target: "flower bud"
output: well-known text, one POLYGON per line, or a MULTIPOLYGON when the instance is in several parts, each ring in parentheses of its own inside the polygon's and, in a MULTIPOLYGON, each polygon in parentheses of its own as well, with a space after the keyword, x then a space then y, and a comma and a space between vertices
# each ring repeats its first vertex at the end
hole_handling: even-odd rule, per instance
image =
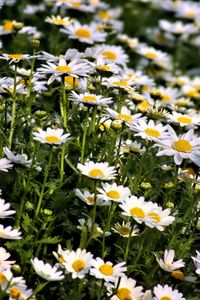
POLYGON ((122 121, 118 120, 113 120, 111 124, 111 128, 115 130, 120 130, 122 127, 122 121))
POLYGON ((47 112, 43 110, 39 110, 35 112, 36 117, 40 119, 46 118, 47 116, 47 112))
POLYGON ((161 100, 162 98, 162 97, 161 93, 159 89, 152 89, 150 92, 150 96, 155 100, 161 100))
POLYGON ((20 274, 21 272, 21 268, 18 264, 14 264, 11 266, 11 270, 15 273, 20 274))
POLYGON ((36 39, 33 39, 31 42, 33 48, 39 48, 40 44, 40 40, 36 39))
POLYGON ((168 190, 172 190, 175 186, 173 182, 167 182, 164 186, 165 189, 168 190))
POLYGON ((21 30, 24 26, 25 25, 21 22, 15 22, 14 25, 14 29, 19 30, 21 30))
POLYGON ((26 209, 30 211, 33 210, 34 210, 35 207, 33 206, 35 205, 30 202, 28 200, 25 205, 26 209))
POLYGON ((41 212, 45 215, 48 216, 52 216, 53 212, 53 211, 49 209, 45 209, 41 212))
POLYGON ((174 208, 174 203, 170 201, 169 200, 166 204, 166 207, 172 209, 174 208))
POLYGON ((140 185, 142 189, 147 190, 151 189, 152 187, 151 183, 147 182, 142 182, 140 185))

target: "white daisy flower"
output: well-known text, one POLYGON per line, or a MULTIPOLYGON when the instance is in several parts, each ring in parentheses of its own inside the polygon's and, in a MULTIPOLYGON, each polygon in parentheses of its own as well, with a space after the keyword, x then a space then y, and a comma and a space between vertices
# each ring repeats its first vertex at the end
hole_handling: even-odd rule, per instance
POLYGON ((125 266, 125 262, 123 262, 113 266, 113 263, 108 261, 109 262, 103 262, 105 261, 98 257, 96 259, 92 259, 92 266, 90 270, 90 275, 94 276, 98 279, 103 279, 107 282, 114 282, 119 278, 124 276, 124 272, 128 271, 127 270, 127 267, 125 266))
POLYGON ((14 166, 13 165, 10 160, 9 160, 6 158, 1 158, 0 161, 0 171, 8 172, 8 169, 10 169, 14 166))
POLYGON ((82 249, 78 249, 75 251, 70 251, 66 257, 66 262, 62 263, 65 268, 67 272, 72 273, 72 279, 79 278, 81 279, 85 277, 85 274, 87 274, 92 264, 92 260, 93 256, 90 252, 86 252, 86 250, 85 249, 81 250, 82 249))
POLYGON ((137 236, 139 232, 139 230, 135 225, 132 229, 132 227, 130 222, 127 222, 123 221, 122 224, 118 223, 115 224, 113 228, 111 228, 112 230, 122 236, 122 237, 129 238, 129 237, 131 233, 131 237, 137 236))
POLYGON ((87 161, 84 165, 79 163, 78 163, 77 167, 81 172, 84 175, 91 178, 99 180, 108 180, 115 179, 116 173, 115 167, 110 167, 107 162, 99 163, 95 163, 92 161, 87 161))
POLYGON ((51 17, 47 17, 45 20, 45 22, 56 25, 57 26, 66 26, 74 22, 73 21, 73 20, 68 17, 63 17, 63 18, 59 15, 56 16, 52 15, 51 17))
POLYGON ((184 159, 188 159, 188 158, 198 166, 200 166, 200 138, 195 136, 194 134, 194 130, 192 129, 190 130, 186 133, 182 135, 177 136, 176 132, 174 131, 172 127, 168 126, 169 137, 161 140, 157 140, 156 146, 163 148, 165 149, 160 151, 155 155, 160 156, 164 156, 162 155, 170 156, 174 156, 174 158, 175 164, 180 165, 184 159))
POLYGON ((15 214, 15 210, 9 210, 10 206, 10 203, 5 203, 5 200, 0 198, 0 219, 3 219, 8 217, 13 214, 15 214))
POLYGON ((96 42, 104 42, 106 37, 106 33, 98 30, 98 23, 95 23, 87 25, 83 25, 81 24, 77 21, 76 21, 72 24, 68 25, 65 29, 61 29, 60 31, 66 34, 72 39, 77 39, 81 42, 89 44, 92 44, 96 42))
POLYGON ((188 114, 184 114, 178 113, 174 111, 172 111, 172 113, 167 115, 167 119, 170 121, 175 123, 182 127, 194 127, 195 125, 199 125, 200 121, 200 119, 199 117, 191 116, 188 114))
POLYGON ((121 88, 123 90, 128 91, 135 83, 133 79, 129 78, 125 78, 121 76, 114 76, 107 78, 103 78, 102 85, 104 85, 108 87, 115 88, 121 88))
POLYGON ((94 63, 95 68, 100 71, 103 72, 109 72, 114 74, 118 74, 120 70, 120 68, 117 64, 113 63, 108 63, 105 61, 104 61, 102 57, 97 57, 96 61, 94 63))
POLYGON ((0 264, 0 289, 3 291, 5 291, 10 283, 13 277, 13 275, 10 269, 10 266, 5 267, 7 268, 2 267, 2 269, 0 264))
POLYGON ((58 245, 58 249, 57 252, 54 252, 53 250, 53 254, 59 263, 59 264, 63 265, 63 263, 65 263, 67 259, 67 257, 70 252, 70 250, 66 249, 68 250, 63 250, 61 246, 62 245, 58 245))
POLYGON ((35 55, 34 57, 32 54, 32 56, 28 54, 14 53, 10 54, 2 54, 0 57, 0 59, 4 59, 10 61, 10 63, 14 62, 15 63, 19 62, 19 61, 32 59, 37 57, 39 57, 35 55))
POLYGON ((196 250, 196 254, 197 254, 194 258, 192 255, 192 258, 196 268, 196 271, 195 271, 199 276, 200 274, 200 252, 196 250))
POLYGON ((158 284, 154 289, 153 291, 155 295, 154 300, 164 300, 162 299, 171 300, 185 300, 187 299, 183 298, 183 294, 181 292, 180 294, 178 290, 172 290, 172 288, 167 285, 164 286, 164 287, 158 284))
POLYGON ((105 106, 113 102, 111 97, 107 98, 103 97, 105 96, 92 94, 91 93, 77 94, 76 92, 72 91, 70 98, 70 100, 76 102, 76 103, 80 103, 92 105, 101 106, 105 106))
POLYGON ((62 271, 58 271, 58 268, 55 266, 52 267, 49 263, 46 263, 46 264, 41 260, 37 259, 39 258, 35 258, 30 260, 34 269, 37 274, 44 279, 50 281, 59 281, 65 278, 62 271))
POLYGON ((129 153, 144 153, 146 151, 145 147, 142 147, 142 144, 136 141, 133 141, 128 139, 127 141, 126 139, 126 141, 122 143, 120 150, 120 154, 129 153))
POLYGON ((11 34, 15 31, 15 28, 14 28, 17 23, 15 20, 8 20, 4 22, 4 24, 0 26, 0 35, 4 35, 11 34))
MULTIPOLYGON (((83 193, 80 189, 76 189, 74 190, 76 195, 76 196, 86 203, 86 204, 92 206, 90 205, 94 205, 94 192, 92 195, 88 190, 84 190, 83 193)), ((104 206, 109 204, 107 203, 101 199, 97 198, 96 201, 96 205, 99 206, 104 206)))
POLYGON ((132 115, 130 110, 125 106, 123 106, 120 111, 119 113, 114 110, 110 108, 106 108, 105 110, 107 114, 108 113, 111 118, 117 119, 123 122, 130 123, 137 122, 138 120, 142 115, 143 114, 139 113, 134 115, 132 115))
POLYGON ((22 155, 20 154, 15 154, 6 147, 3 147, 3 150, 6 155, 8 159, 14 163, 24 165, 30 165, 31 161, 32 160, 27 160, 27 155, 23 154, 22 155))
POLYGON ((33 132, 33 139, 38 141, 42 143, 50 144, 55 145, 59 145, 63 143, 64 143, 70 139, 70 134, 67 134, 69 133, 63 135, 64 130, 62 129, 53 129, 49 127, 45 131, 39 128, 38 131, 39 132, 33 132))
POLYGON ((172 272, 172 271, 176 270, 185 266, 185 264, 182 259, 181 259, 177 261, 173 262, 175 254, 175 251, 173 250, 165 250, 164 255, 164 261, 163 259, 159 259, 156 255, 156 259, 158 263, 162 269, 168 272, 172 272))
MULTIPOLYGON (((2 272, 2 270, 8 269, 12 266, 11 265, 15 263, 15 261, 9 261, 8 258, 10 257, 10 253, 7 252, 5 248, 1 247, 0 248, 0 272, 2 272)), ((0 279, 0 283, 1 285, 1 281, 0 279)))
POLYGON ((10 226, 4 228, 4 226, 0 224, 0 238, 7 239, 15 240, 16 239, 21 239, 22 237, 20 236, 21 234, 22 233, 17 230, 19 229, 12 229, 12 227, 10 226))
POLYGON ((10 285, 6 291, 7 294, 9 294, 9 300, 15 300, 17 299, 19 300, 34 299, 30 296, 33 294, 33 290, 31 289, 27 289, 27 286, 25 285, 10 285))
POLYGON ((105 62, 110 63, 114 63, 119 64, 125 66, 125 65, 128 61, 128 55, 126 54, 121 46, 110 45, 102 44, 104 45, 96 46, 94 49, 95 53, 94 55, 97 59, 97 57, 101 57, 105 62))
POLYGON ((170 22, 167 20, 159 20, 159 25, 162 30, 169 32, 176 35, 178 34, 179 35, 187 34, 187 35, 195 32, 197 29, 196 30, 193 24, 184 24, 184 23, 180 21, 174 22, 170 22))
POLYGON ((106 183, 102 183, 102 188, 97 188, 97 189, 100 194, 97 194, 97 199, 100 199, 107 202, 113 201, 116 202, 121 202, 129 196, 131 195, 131 192, 129 188, 121 185, 118 186, 116 183, 110 184, 106 183))

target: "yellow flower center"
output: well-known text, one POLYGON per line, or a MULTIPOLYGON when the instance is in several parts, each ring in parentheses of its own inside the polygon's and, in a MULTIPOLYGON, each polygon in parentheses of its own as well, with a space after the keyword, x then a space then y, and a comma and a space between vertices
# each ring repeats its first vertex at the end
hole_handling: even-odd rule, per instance
POLYGON ((6 280, 6 278, 4 274, 2 273, 0 273, 0 284, 3 284, 6 280))
POLYGON ((100 66, 97 68, 103 71, 110 71, 111 67, 110 69, 110 66, 106 65, 101 65, 103 66, 100 66))
POLYGON ((6 235, 6 233, 2 231, 0 231, 0 235, 6 235))
POLYGON ((66 23, 66 21, 62 19, 57 19, 55 18, 51 21, 54 21, 52 22, 58 25, 65 25, 66 23))
POLYGON ((56 136, 46 136, 45 139, 47 142, 52 143, 56 143, 60 141, 60 140, 61 139, 56 136))
POLYGON ((181 123, 183 123, 190 124, 192 121, 193 120, 189 117, 188 117, 181 116, 177 118, 177 121, 181 123))
POLYGON ((61 257, 58 259, 59 263, 65 263, 66 262, 64 258, 62 257, 61 257))
POLYGON ((139 207, 135 207, 131 209, 130 210, 130 214, 134 217, 140 218, 144 218, 145 216, 145 214, 143 210, 139 207))
POLYGON ((145 58, 154 59, 158 59, 158 57, 157 53, 149 51, 147 52, 146 52, 145 56, 147 57, 145 58))
POLYGON ((131 115, 123 114, 118 114, 118 118, 119 118, 124 121, 131 122, 133 118, 132 117, 131 115))
POLYGON ((11 21, 6 22, 3 26, 3 30, 6 31, 12 31, 10 32, 14 31, 14 23, 11 21))
POLYGON ((77 272, 79 272, 83 270, 85 266, 85 262, 82 260, 78 260, 74 261, 72 265, 73 269, 77 272))
POLYGON ((119 299, 122 300, 132 300, 131 293, 129 289, 125 288, 120 288, 118 289, 116 294, 119 299))
POLYGON ((89 174, 89 176, 97 178, 104 178, 105 176, 105 175, 102 170, 98 169, 93 169, 91 170, 90 170, 88 174, 89 174))
POLYGON ((137 105, 138 110, 142 112, 146 112, 148 109, 150 105, 149 105, 148 101, 145 100, 143 101, 137 105))
POLYGON ((158 213, 154 212, 151 212, 146 215, 155 221, 158 222, 162 221, 161 220, 160 215, 158 213))
POLYGON ((129 235, 130 233, 130 229, 128 227, 122 226, 117 230, 123 235, 129 235))
POLYGON ((171 99, 170 95, 166 94, 167 93, 162 93, 161 97, 162 95, 162 102, 169 102, 171 99))
POLYGON ((199 94, 200 93, 196 90, 191 90, 189 91, 185 94, 189 97, 198 96, 199 94))
POLYGON ((13 93, 14 89, 10 87, 6 89, 11 93, 13 93))
POLYGON ((109 197, 117 200, 118 199, 120 198, 120 194, 116 191, 114 190, 112 190, 108 192, 107 195, 109 197))
POLYGON ((182 281, 184 281, 185 277, 183 272, 180 270, 176 270, 171 272, 171 276, 182 281))
POLYGON ((8 57, 9 59, 14 60, 20 60, 24 57, 23 56, 22 54, 9 54, 8 57))
POLYGON ((181 139, 179 140, 175 142, 174 141, 173 148, 174 149, 179 152, 190 153, 192 150, 192 146, 189 141, 188 141, 184 139, 181 139))
POLYGON ((155 137, 159 137, 160 136, 160 132, 158 130, 150 128, 148 128, 143 131, 149 136, 155 137))
POLYGON ((103 274, 107 276, 109 276, 113 274, 113 267, 110 265, 106 263, 104 264, 103 265, 99 267, 99 271, 103 274))
POLYGON ((117 57, 118 56, 114 53, 110 51, 105 51, 102 53, 104 57, 110 60, 115 60, 117 57))
POLYGON ((21 291, 16 288, 15 289, 14 287, 10 289, 9 292, 11 297, 15 299, 20 299, 18 298, 22 296, 22 295, 21 291))
POLYGON ((161 300, 172 300, 172 298, 167 296, 164 296, 159 299, 161 300))
POLYGON ((196 16, 196 12, 194 11, 189 11, 185 13, 185 17, 195 17, 196 16))
POLYGON ((70 4, 74 7, 78 7, 81 6, 81 2, 71 2, 70 4))
POLYGON ((121 81, 117 81, 113 82, 113 84, 118 86, 125 87, 128 85, 127 80, 123 80, 121 81))
POLYGON ((97 100, 98 99, 94 96, 93 96, 87 95, 89 96, 84 96, 83 99, 83 101, 88 102, 96 102, 97 100))
POLYGON ((89 196, 86 198, 90 203, 94 203, 94 196, 89 196))
POLYGON ((107 19, 111 18, 111 16, 109 12, 105 11, 101 11, 98 15, 99 17, 103 19, 107 19))
POLYGON ((75 33, 78 37, 83 38, 89 38, 87 39, 91 38, 91 34, 89 30, 84 28, 80 28, 78 29, 77 29, 75 33))
POLYGON ((67 65, 63 65, 65 66, 58 66, 56 67, 56 71, 63 73, 66 73, 71 71, 71 68, 67 65))
POLYGON ((79 85, 78 79, 74 77, 69 75, 70 76, 65 76, 64 81, 64 82, 66 85, 70 85, 72 87, 77 88, 79 85))

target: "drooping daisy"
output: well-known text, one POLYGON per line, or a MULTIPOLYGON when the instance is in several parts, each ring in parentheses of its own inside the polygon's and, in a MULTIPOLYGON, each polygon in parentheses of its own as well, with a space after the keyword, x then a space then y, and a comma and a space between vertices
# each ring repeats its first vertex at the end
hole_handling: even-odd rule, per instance
MULTIPOLYGON (((88 232, 92 233, 92 219, 90 218, 89 217, 87 221, 84 219, 80 219, 78 220, 80 225, 81 226, 77 226, 77 228, 81 230, 81 232, 86 225, 88 232)), ((100 224, 95 223, 93 229, 93 235, 98 236, 104 234, 104 236, 109 236, 110 234, 110 232, 106 231, 105 233, 100 226, 98 225, 100 224)))
POLYGON ((154 300, 186 300, 183 296, 183 294, 181 293, 179 293, 179 291, 175 289, 176 290, 172 290, 172 288, 167 285, 164 286, 164 287, 158 284, 154 289, 153 291, 155 295, 154 300))
POLYGON ((97 189, 100 194, 97 194, 97 199, 100 199, 107 202, 113 201, 116 202, 122 202, 127 197, 131 195, 131 192, 129 188, 121 185, 118 186, 116 183, 110 184, 106 183, 102 183, 102 188, 99 188, 97 189))
POLYGON ((0 219, 3 219, 8 217, 13 214, 15 214, 15 210, 9 210, 10 206, 10 203, 5 203, 5 200, 0 198, 0 219))
POLYGON ((113 263, 108 261, 109 262, 103 262, 105 261, 98 257, 96 259, 92 259, 92 266, 90 270, 90 275, 94 276, 98 279, 103 279, 107 282, 115 282, 116 280, 117 279, 124 276, 124 272, 126 272, 127 268, 125 265, 125 262, 123 262, 113 266, 113 263))
MULTIPOLYGON (((79 189, 75 189, 75 192, 76 196, 86 203, 88 205, 94 205, 94 192, 93 194, 88 191, 89 190, 84 190, 83 192, 79 189)), ((98 206, 102 206, 103 204, 103 206, 107 205, 107 203, 101 199, 99 198, 96 199, 96 205, 98 206)))
POLYGON ((83 94, 77 94, 76 92, 72 91, 70 98, 70 100, 76 102, 76 103, 80 103, 92 105, 99 106, 105 106, 113 102, 111 97, 107 98, 101 95, 91 94, 87 92, 83 94))
POLYGON ((108 180, 115 179, 116 173, 116 171, 114 167, 110 167, 107 162, 97 163, 99 162, 95 163, 92 161, 88 161, 84 164, 85 165, 78 163, 77 167, 81 172, 84 175, 93 179, 104 180, 108 180))
POLYGON ((27 160, 27 155, 23 154, 15 154, 11 151, 7 148, 9 147, 3 147, 3 150, 6 155, 8 159, 14 163, 24 165, 30 165, 31 161, 32 160, 27 160))
POLYGON ((47 17, 45 20, 45 22, 56 25, 57 26, 66 26, 74 22, 73 21, 73 20, 68 17, 63 17, 63 18, 59 15, 56 16, 52 15, 51 17, 47 17))
POLYGON ((173 250, 165 250, 164 255, 164 260, 160 259, 156 256, 156 259, 158 263, 162 269, 168 272, 171 272, 185 266, 185 264, 182 259, 181 259, 177 261, 173 262, 175 254, 175 251, 173 250))
POLYGON ((55 145, 59 145, 63 143, 64 143, 70 139, 70 134, 64 134, 63 136, 63 129, 53 129, 49 127, 45 131, 39 128, 38 131, 39 132, 33 132, 33 139, 38 141, 42 143, 55 145))
POLYGON ((127 222, 123 221, 122 224, 118 223, 116 223, 112 229, 115 232, 121 235, 122 237, 129 238, 129 237, 131 233, 131 237, 137 236, 139 232, 139 230, 135 225, 132 229, 131 223, 129 222, 127 222))
POLYGON ((186 133, 182 135, 177 136, 176 132, 174 131, 172 127, 168 126, 169 138, 157 141, 156 145, 164 149, 165 150, 161 150, 155 155, 160 156, 166 155, 169 156, 174 156, 174 158, 175 164, 180 165, 184 159, 188 159, 188 158, 197 165, 200 166, 200 138, 195 136, 194 134, 194 130, 192 129, 190 130, 186 133))
POLYGON ((0 171, 8 172, 8 169, 10 169, 14 166, 13 165, 10 160, 9 160, 6 158, 1 158, 0 161, 0 171))
POLYGON ((17 230, 19 229, 12 229, 12 227, 10 226, 4 228, 4 226, 0 224, 0 238, 7 239, 15 240, 16 239, 21 239, 22 237, 20 236, 21 234, 22 233, 17 230))
POLYGON ((140 136, 142 139, 146 139, 151 141, 157 139, 164 139, 168 137, 169 135, 168 130, 168 126, 163 126, 162 123, 156 124, 157 123, 152 120, 149 120, 148 124, 144 119, 139 119, 136 123, 132 124, 129 124, 130 129, 135 132, 138 132, 134 135, 136 136, 140 136))
POLYGON ((12 266, 11 265, 15 263, 15 261, 9 261, 8 258, 10 257, 10 253, 7 252, 5 248, 1 247, 0 248, 0 272, 2 272, 2 270, 8 269, 12 266))
POLYGON ((81 24, 77 21, 76 21, 72 24, 68 25, 65 29, 61 29, 60 31, 66 34, 72 39, 77 39, 81 42, 89 44, 92 44, 96 42, 104 42, 106 37, 106 33, 101 31, 97 30, 98 26, 97 23, 95 23, 87 25, 83 25, 81 24))
POLYGON ((31 259, 31 262, 33 267, 35 271, 38 275, 46 280, 51 281, 59 281, 63 279, 64 278, 63 273, 62 271, 58 271, 58 268, 55 266, 52 267, 49 263, 46 263, 46 264, 41 260, 37 259, 39 258, 33 258, 35 259, 31 259))
POLYGON ((65 268, 67 272, 72 273, 72 277, 73 279, 78 278, 82 279, 86 276, 84 275, 88 273, 91 266, 93 256, 90 252, 86 252, 86 250, 85 249, 81 250, 82 249, 78 249, 75 251, 70 251, 66 257, 66 262, 62 263, 65 268))
POLYGON ((120 111, 119 113, 114 110, 110 108, 106 108, 106 110, 105 110, 109 115, 111 117, 115 119, 117 119, 123 122, 130 123, 137 122, 139 118, 140 118, 142 114, 140 113, 132 115, 130 110, 125 106, 123 106, 120 111))

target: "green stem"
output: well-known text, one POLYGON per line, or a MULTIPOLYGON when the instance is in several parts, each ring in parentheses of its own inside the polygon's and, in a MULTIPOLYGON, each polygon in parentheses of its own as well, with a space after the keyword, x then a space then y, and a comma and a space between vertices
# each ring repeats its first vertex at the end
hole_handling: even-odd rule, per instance
POLYGON ((16 93, 17 81, 16 83, 17 79, 17 64, 15 64, 14 75, 14 86, 13 95, 11 118, 11 124, 9 137, 8 142, 8 148, 11 149, 13 136, 16 122, 16 93))
POLYGON ((131 238, 134 226, 135 225, 132 225, 129 235, 126 247, 125 251, 124 260, 126 263, 128 259, 128 256, 130 245, 131 238))
POLYGON ((65 148, 66 146, 64 142, 62 146, 61 156, 60 171, 60 185, 62 184, 65 173, 64 169, 65 157, 65 148))
POLYGON ((30 296, 30 297, 27 298, 27 300, 33 299, 31 298, 34 296, 42 290, 49 282, 48 280, 47 282, 38 284, 36 288, 30 296))
POLYGON ((88 124, 89 110, 87 110, 86 115, 85 125, 84 130, 82 142, 81 151, 81 158, 80 162, 83 163, 84 161, 85 148, 86 138, 87 134, 88 124))
MULTIPOLYGON (((31 67, 30 78, 29 76, 27 91, 28 89, 27 98, 27 112, 29 115, 31 111, 32 101, 31 95, 32 89, 32 82, 34 70, 35 64, 35 59, 34 57, 31 63, 31 67)), ((37 55, 36 54, 36 52, 34 48, 33 50, 33 56, 37 55)))
POLYGON ((102 258, 106 257, 105 256, 105 238, 106 240, 105 232, 110 230, 110 225, 112 217, 113 207, 113 201, 109 207, 107 221, 108 219, 107 224, 105 228, 105 230, 103 234, 102 249, 102 258))

